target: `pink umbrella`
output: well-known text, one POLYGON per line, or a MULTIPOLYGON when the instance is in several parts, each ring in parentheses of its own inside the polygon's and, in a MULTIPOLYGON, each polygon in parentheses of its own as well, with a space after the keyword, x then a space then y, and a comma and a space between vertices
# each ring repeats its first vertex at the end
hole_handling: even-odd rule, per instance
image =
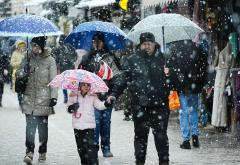
POLYGON ((91 85, 91 87, 90 92, 94 93, 103 92, 107 92, 109 88, 107 86, 103 80, 98 76, 95 74, 85 70, 79 69, 75 69, 77 70, 67 70, 56 76, 48 85, 57 88, 69 89, 74 91, 78 91, 79 87, 79 82, 90 83, 91 85))

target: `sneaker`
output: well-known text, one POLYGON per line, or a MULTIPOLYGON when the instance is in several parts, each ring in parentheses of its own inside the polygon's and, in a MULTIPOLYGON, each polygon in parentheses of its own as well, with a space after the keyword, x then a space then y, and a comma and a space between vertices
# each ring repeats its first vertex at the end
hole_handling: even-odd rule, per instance
POLYGON ((197 135, 192 135, 192 142, 194 147, 199 147, 200 146, 199 142, 198 137, 197 135))
POLYGON ((189 140, 185 141, 183 141, 183 142, 180 146, 180 148, 185 149, 191 149, 191 146, 189 140))
POLYGON ((110 151, 107 151, 103 152, 103 157, 113 157, 113 155, 110 151))
POLYGON ((30 152, 26 154, 23 161, 28 165, 32 165, 33 158, 33 154, 34 153, 30 152))
POLYGON ((46 161, 46 153, 39 153, 39 157, 40 158, 37 160, 41 162, 46 161))

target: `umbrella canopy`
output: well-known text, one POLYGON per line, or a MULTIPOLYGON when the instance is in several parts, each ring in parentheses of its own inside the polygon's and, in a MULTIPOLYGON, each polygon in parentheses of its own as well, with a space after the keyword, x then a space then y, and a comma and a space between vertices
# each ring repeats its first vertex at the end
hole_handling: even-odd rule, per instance
POLYGON ((7 18, 1 21, 0 22, 0 36, 26 36, 31 37, 46 36, 59 35, 63 33, 58 29, 59 28, 55 25, 49 20, 45 18, 40 16, 27 14, 22 14, 24 15, 20 15, 7 18))
POLYGON ((122 30, 112 23, 99 21, 93 21, 91 22, 86 22, 79 25, 68 35, 64 42, 72 45, 77 49, 81 49, 90 50, 92 45, 92 36, 98 32, 104 33, 104 37, 105 43, 109 50, 125 49, 128 40, 127 39, 126 35, 122 30))
POLYGON ((162 13, 160 14, 152 15, 147 17, 136 24, 130 31, 127 36, 131 40, 136 43, 139 43, 139 38, 141 33, 146 32, 150 32, 154 34, 157 42, 164 46, 165 43, 169 43, 175 41, 181 40, 192 39, 198 34, 202 32, 204 32, 199 26, 187 18, 179 14, 162 13))
POLYGON ((74 91, 78 91, 79 87, 79 82, 88 83, 92 84, 91 85, 91 87, 90 91, 94 93, 103 92, 107 92, 109 88, 107 86, 103 80, 98 76, 95 74, 85 70, 80 69, 77 69, 73 70, 67 70, 56 76, 49 84, 51 86, 57 88, 59 87, 65 89, 69 89, 74 91))

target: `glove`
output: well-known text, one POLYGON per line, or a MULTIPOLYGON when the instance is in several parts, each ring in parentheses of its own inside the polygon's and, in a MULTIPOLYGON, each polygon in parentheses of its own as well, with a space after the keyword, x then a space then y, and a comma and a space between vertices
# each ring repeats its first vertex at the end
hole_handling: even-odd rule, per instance
POLYGON ((51 97, 49 106, 52 107, 56 105, 57 103, 57 99, 56 98, 52 98, 51 97))
POLYGON ((78 110, 79 106, 79 105, 78 101, 77 103, 75 103, 69 106, 67 110, 68 110, 69 113, 74 113, 78 110))
POLYGON ((109 101, 105 101, 104 103, 105 107, 110 108, 111 106, 112 108, 116 100, 116 98, 112 96, 111 97, 109 101))

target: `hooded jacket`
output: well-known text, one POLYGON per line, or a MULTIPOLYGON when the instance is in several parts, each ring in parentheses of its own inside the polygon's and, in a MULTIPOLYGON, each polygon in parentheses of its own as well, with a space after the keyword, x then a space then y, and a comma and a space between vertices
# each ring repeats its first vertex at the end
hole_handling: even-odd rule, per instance
MULTIPOLYGON (((26 114, 32 114, 36 116, 47 116, 54 113, 53 108, 49 106, 51 97, 52 98, 57 98, 57 89, 49 86, 48 85, 53 78, 57 75, 57 71, 56 64, 54 58, 50 56, 50 51, 49 49, 45 49, 43 53, 40 55, 31 55, 30 62, 30 67, 31 65, 30 71, 29 78, 25 92, 23 96, 22 111, 26 114)), ((27 58, 24 58, 19 68, 16 73, 17 78, 18 77, 22 77, 27 75, 24 71, 24 67, 25 67, 27 62, 27 58)))
POLYGON ((82 130, 87 129, 92 129, 96 127, 95 116, 94 111, 96 107, 98 110, 102 110, 106 109, 106 108, 103 101, 102 103, 98 98, 97 95, 92 94, 88 94, 84 96, 83 96, 80 94, 77 95, 76 93, 71 93, 69 96, 68 106, 72 105, 74 103, 79 102, 79 107, 77 111, 77 112, 72 114, 72 125, 74 129, 78 129, 82 130))

